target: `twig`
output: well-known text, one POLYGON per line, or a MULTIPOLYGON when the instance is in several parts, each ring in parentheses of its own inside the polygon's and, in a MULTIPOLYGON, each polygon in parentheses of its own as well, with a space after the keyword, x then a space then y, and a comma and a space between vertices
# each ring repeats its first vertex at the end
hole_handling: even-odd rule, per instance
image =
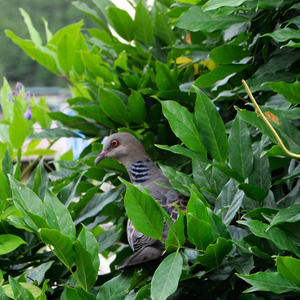
POLYGON ((279 145, 286 154, 290 156, 298 159, 300 158, 300 154, 297 154, 288 150, 283 143, 281 139, 266 117, 260 108, 253 96, 245 80, 242 80, 242 82, 250 98, 256 109, 256 113, 261 117, 264 122, 272 132, 278 142, 279 145))

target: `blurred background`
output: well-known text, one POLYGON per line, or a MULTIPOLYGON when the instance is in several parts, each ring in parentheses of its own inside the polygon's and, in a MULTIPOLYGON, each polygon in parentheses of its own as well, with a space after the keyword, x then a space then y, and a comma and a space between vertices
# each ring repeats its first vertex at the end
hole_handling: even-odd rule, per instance
MULTIPOLYGON (((67 0, 51 0, 46 1, 36 0, 1 0, 0 5, 0 87, 3 83, 3 77, 5 76, 12 86, 17 82, 21 82, 27 87, 66 87, 68 83, 64 78, 55 75, 29 58, 20 48, 7 38, 4 31, 8 29, 15 33, 17 36, 25 39, 29 37, 29 33, 19 9, 21 7, 29 14, 35 27, 39 31, 45 46, 46 40, 44 23, 42 17, 47 20, 50 31, 54 33, 58 30, 68 25, 84 19, 84 28, 91 28, 98 27, 94 22, 79 11, 72 5, 73 1, 67 0)), ((131 7, 127 0, 112 0, 118 7, 126 10, 130 13, 134 11, 131 7)), ((98 11, 92 0, 81 0, 80 2, 85 3, 91 8, 98 11)), ((59 89, 48 89, 50 94, 59 92, 59 89)), ((40 88, 37 92, 41 92, 40 88)))

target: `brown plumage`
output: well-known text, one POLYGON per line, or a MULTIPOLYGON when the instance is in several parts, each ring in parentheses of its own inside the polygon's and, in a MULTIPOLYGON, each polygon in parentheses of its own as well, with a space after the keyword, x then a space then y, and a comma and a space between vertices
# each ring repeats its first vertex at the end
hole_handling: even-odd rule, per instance
MULTIPOLYGON (((187 201, 186 197, 171 189, 157 185, 155 182, 171 185, 167 177, 163 173, 154 163, 148 155, 143 147, 137 139, 128 133, 117 133, 109 136, 105 141, 102 151, 95 161, 95 164, 106 158, 113 158, 117 160, 125 166, 131 179, 131 184, 141 185, 147 188, 149 192, 155 199, 169 214, 173 223, 177 218, 177 210, 173 204, 175 203, 179 206, 181 210, 185 212, 187 201)), ((134 228, 133 224, 128 219, 127 230, 127 235, 129 244, 135 253, 118 266, 118 269, 122 269, 152 260, 156 259, 161 256, 165 249, 164 244, 160 241, 146 236, 134 228)), ((164 242, 168 236, 169 227, 164 223, 162 239, 164 242)))

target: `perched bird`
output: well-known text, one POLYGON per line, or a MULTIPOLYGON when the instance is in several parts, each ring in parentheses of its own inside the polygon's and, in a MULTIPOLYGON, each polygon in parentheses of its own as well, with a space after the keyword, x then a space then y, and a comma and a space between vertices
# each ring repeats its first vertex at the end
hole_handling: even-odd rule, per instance
MULTIPOLYGON (((117 160, 125 166, 130 177, 132 184, 145 186, 151 195, 169 214, 173 223, 177 218, 177 210, 173 204, 176 203, 181 210, 185 212, 187 201, 186 197, 171 189, 155 184, 157 182, 170 185, 168 178, 163 173, 153 162, 141 144, 135 137, 128 133, 116 133, 108 136, 104 143, 103 150, 95 160, 95 164, 99 163, 102 159, 109 158, 113 158, 117 160)), ((165 249, 164 243, 158 240, 146 236, 134 228, 133 224, 128 219, 127 230, 127 236, 129 244, 135 253, 118 266, 118 269, 122 269, 152 260, 156 259, 161 256, 165 249)), ((162 239, 164 242, 168 236, 169 227, 165 222, 163 230, 162 239)))

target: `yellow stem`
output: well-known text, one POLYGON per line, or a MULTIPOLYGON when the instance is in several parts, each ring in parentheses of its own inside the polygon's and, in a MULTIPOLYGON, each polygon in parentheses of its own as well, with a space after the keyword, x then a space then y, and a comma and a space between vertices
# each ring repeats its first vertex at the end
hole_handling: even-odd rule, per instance
POLYGON ((297 154, 288 150, 283 143, 281 139, 266 117, 260 108, 253 96, 245 80, 242 80, 242 82, 250 98, 256 109, 257 114, 261 117, 264 122, 272 132, 278 142, 279 145, 286 154, 292 157, 300 159, 300 154, 297 154))

